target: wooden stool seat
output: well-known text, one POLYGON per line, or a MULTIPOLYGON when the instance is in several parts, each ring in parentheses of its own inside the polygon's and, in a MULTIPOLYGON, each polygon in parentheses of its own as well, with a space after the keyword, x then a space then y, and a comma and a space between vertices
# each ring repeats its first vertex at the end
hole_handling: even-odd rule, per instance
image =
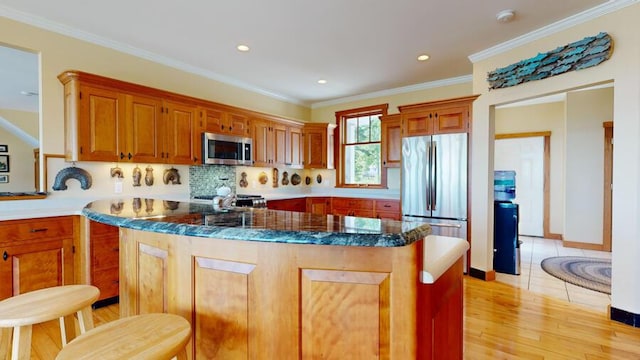
POLYGON ((63 348, 56 358, 58 360, 71 359, 75 360, 92 359, 108 360, 113 359, 171 359, 175 357, 179 359, 186 359, 186 346, 191 336, 191 325, 187 320, 178 315, 161 313, 153 313, 122 318, 97 327, 78 337, 63 348))
POLYGON ((25 293, 0 301, 0 344, 0 359, 5 359, 10 348, 12 352, 11 359, 30 359, 32 325, 60 318, 61 337, 63 346, 75 336, 75 323, 73 317, 77 316, 81 334, 93 328, 93 320, 90 306, 98 299, 100 293, 98 288, 88 285, 67 285, 41 289, 25 293))

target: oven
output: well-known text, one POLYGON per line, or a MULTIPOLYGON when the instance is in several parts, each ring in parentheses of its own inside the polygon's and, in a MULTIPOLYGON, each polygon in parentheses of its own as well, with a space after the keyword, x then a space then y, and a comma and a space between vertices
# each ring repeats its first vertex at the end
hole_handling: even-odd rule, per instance
POLYGON ((252 139, 244 137, 224 135, 206 132, 202 134, 202 158, 203 164, 243 165, 248 166, 253 165, 252 156, 252 139))

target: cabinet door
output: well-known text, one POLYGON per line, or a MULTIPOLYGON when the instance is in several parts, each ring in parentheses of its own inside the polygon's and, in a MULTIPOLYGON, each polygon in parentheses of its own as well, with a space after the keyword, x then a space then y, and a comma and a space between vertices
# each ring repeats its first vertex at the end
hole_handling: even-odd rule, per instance
POLYGON ((304 137, 304 153, 305 157, 304 166, 306 168, 327 168, 327 130, 320 128, 313 128, 309 129, 305 128, 304 137))
POLYGON ((400 114, 393 114, 395 115, 387 116, 382 118, 381 127, 382 162, 383 167, 400 167, 401 159, 401 119, 400 114))
POLYGON ((120 135, 126 139, 126 148, 120 152, 120 160, 125 161, 157 163, 162 161, 160 155, 162 143, 162 139, 159 132, 162 116, 162 101, 156 98, 130 94, 126 96, 126 125, 121 128, 120 135))
POLYGON ((468 131, 469 107, 467 106, 461 106, 457 107, 453 107, 438 109, 434 109, 434 128, 433 132, 436 134, 449 133, 464 133, 468 131))
POLYGON ((229 134, 234 135, 246 137, 250 137, 251 135, 248 129, 247 122, 248 124, 248 119, 246 115, 238 113, 228 112, 226 118, 225 130, 228 130, 229 134))
POLYGON ((23 293, 48 287, 56 286, 73 283, 73 271, 72 238, 43 241, 2 248, 2 260, 0 260, 0 300, 23 293))
POLYGON ((273 123, 271 128, 273 133, 272 137, 273 139, 272 151, 273 157, 271 165, 288 165, 287 160, 287 151, 288 129, 286 125, 278 123, 273 123))
POLYGON ((304 151, 302 131, 302 127, 293 126, 289 127, 287 146, 288 145, 287 153, 286 162, 290 167, 295 168, 302 168, 303 166, 304 151))
POLYGON ((189 165, 198 164, 198 158, 199 146, 195 146, 199 143, 199 133, 197 129, 198 122, 196 120, 197 108, 192 105, 169 102, 165 102, 164 132, 164 154, 161 154, 166 163, 189 165))
POLYGON ((433 133, 433 113, 430 111, 421 111, 423 112, 410 113, 402 115, 402 120, 404 127, 406 131, 406 136, 427 135, 433 133))
POLYGON ((271 157, 271 152, 272 150, 271 145, 273 142, 273 133, 271 130, 271 122, 263 119, 252 119, 253 146, 254 150, 254 166, 270 166, 272 162, 271 157))
POLYGON ((87 161, 119 161, 119 147, 124 145, 124 141, 119 136, 119 127, 123 126, 125 106, 123 95, 117 91, 88 86, 80 86, 80 100, 79 119, 77 124, 78 128, 78 160, 87 161))
POLYGON ((331 197, 307 197, 306 212, 322 215, 326 215, 331 213, 331 197))
POLYGON ((224 118, 226 114, 222 110, 210 108, 202 109, 201 108, 202 114, 201 116, 203 120, 202 127, 202 131, 206 132, 215 133, 224 133, 223 129, 224 127, 224 118))

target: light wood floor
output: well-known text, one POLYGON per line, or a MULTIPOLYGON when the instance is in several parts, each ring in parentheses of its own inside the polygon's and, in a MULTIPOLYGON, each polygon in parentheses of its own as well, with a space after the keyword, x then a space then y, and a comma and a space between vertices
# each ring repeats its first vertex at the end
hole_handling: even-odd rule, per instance
MULTIPOLYGON (((610 321, 603 313, 583 306, 497 282, 486 282, 465 276, 465 324, 464 343, 465 359, 475 360, 492 359, 584 359, 588 360, 605 359, 640 359, 640 329, 610 321)), ((53 359, 59 349, 60 339, 56 321, 34 327, 32 359, 53 359)), ((118 305, 113 305, 93 311, 96 325, 116 319, 118 315, 118 305)))

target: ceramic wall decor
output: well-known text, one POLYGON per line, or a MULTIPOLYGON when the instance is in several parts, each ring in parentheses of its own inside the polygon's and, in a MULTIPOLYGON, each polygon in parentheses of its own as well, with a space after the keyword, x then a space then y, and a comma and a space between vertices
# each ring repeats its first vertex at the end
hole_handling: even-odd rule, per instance
POLYGON ((165 169, 163 177, 163 181, 165 185, 170 183, 175 185, 176 184, 181 184, 180 180, 180 176, 178 170, 174 168, 169 168, 171 169, 165 169))
POLYGON ((285 170, 282 174, 282 177, 281 184, 285 186, 289 184, 288 172, 286 171, 285 170))
POLYGON ((279 171, 277 168, 273 168, 272 171, 272 187, 276 188, 278 187, 279 171))
POLYGON ((145 178, 144 178, 146 186, 152 186, 154 183, 153 168, 149 165, 145 170, 145 178))
POLYGON ((316 180, 318 184, 322 183, 322 176, 323 175, 319 174, 316 176, 316 180))
POLYGON ((70 179, 74 179, 79 181, 83 190, 86 190, 90 188, 92 184, 92 176, 85 170, 74 166, 60 170, 56 176, 52 188, 54 191, 67 190, 66 180, 70 179))
POLYGON ((246 188, 248 185, 247 177, 247 173, 245 172, 243 172, 239 175, 241 175, 241 178, 239 182, 239 186, 243 188, 246 188))
POLYGON ((124 178, 123 172, 122 169, 116 166, 116 167, 110 169, 110 175, 111 177, 124 178))
POLYGON ((133 178, 133 185, 134 187, 138 187, 141 186, 141 179, 142 175, 141 170, 137 165, 133 170, 132 176, 133 178))
POLYGON ((305 179, 305 183, 306 185, 310 185, 311 183, 311 178, 310 176, 306 176, 305 179))
POLYGON ((301 176, 296 173, 294 173, 291 178, 291 184, 295 186, 301 183, 301 176))
POLYGON ((154 209, 153 208, 154 203, 154 199, 145 198, 145 211, 148 215, 149 214, 153 213, 154 209))
POLYGON ((264 171, 260 173, 259 176, 258 181, 259 179, 260 184, 264 185, 265 184, 268 182, 268 177, 267 175, 264 171))

